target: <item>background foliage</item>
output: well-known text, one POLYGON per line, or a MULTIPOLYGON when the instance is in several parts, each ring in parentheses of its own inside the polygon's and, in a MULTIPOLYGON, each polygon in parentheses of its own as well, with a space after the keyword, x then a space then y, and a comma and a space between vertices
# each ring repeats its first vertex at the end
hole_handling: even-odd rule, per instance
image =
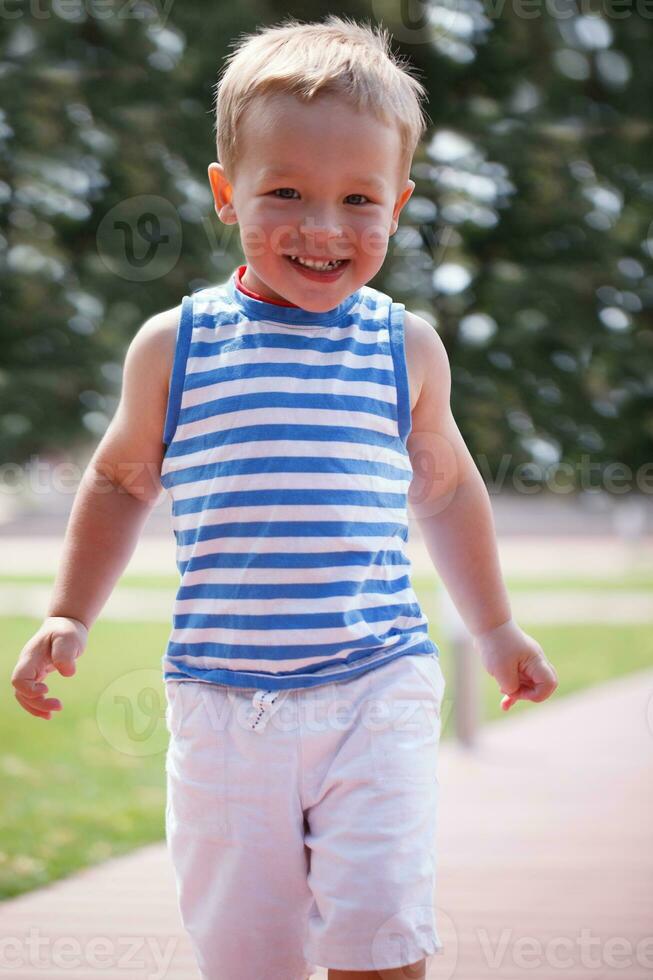
POLYGON ((178 304, 185 292, 225 279, 242 257, 236 228, 221 226, 213 210, 205 167, 215 158, 211 110, 213 87, 223 58, 238 35, 291 14, 308 21, 335 12, 386 25, 429 89, 432 126, 414 161, 413 177, 418 183, 375 285, 432 321, 448 347, 453 373, 453 409, 464 436, 486 479, 520 470, 580 485, 591 464, 599 470, 618 462, 634 469, 653 459, 653 258, 652 19, 645 5, 491 0, 447 0, 415 6, 390 0, 364 4, 225 4, 41 3, 28 0, 5 7, 0 17, 2 109, 0 116, 0 300, 0 459, 20 463, 33 454, 96 443, 116 407, 125 346, 146 317, 178 304))

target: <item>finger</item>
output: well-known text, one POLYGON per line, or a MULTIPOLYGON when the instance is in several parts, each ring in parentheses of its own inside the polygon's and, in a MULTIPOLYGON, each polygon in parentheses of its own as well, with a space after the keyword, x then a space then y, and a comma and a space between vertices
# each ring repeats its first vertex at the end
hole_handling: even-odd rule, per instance
POLYGON ((55 668, 64 676, 73 676, 76 672, 75 660, 80 654, 78 642, 75 637, 67 633, 53 636, 51 648, 51 661, 55 668))
POLYGON ((15 692, 15 697, 24 709, 34 716, 41 717, 49 720, 51 716, 51 711, 41 711, 31 705, 29 701, 22 696, 19 692, 15 692))
POLYGON ((546 700, 555 689, 556 685, 552 685, 549 679, 544 680, 544 681, 537 683, 532 686, 528 695, 530 701, 539 702, 546 700))
POLYGON ((520 687, 518 691, 513 693, 511 696, 514 701, 519 700, 526 700, 537 703, 547 699, 550 693, 550 686, 545 682, 520 687))
POLYGON ((61 701, 55 697, 45 698, 41 693, 33 696, 23 695, 23 699, 32 706, 40 710, 59 710, 61 707, 61 701))
POLYGON ((510 707, 519 700, 533 700, 531 692, 532 692, 532 688, 522 685, 517 690, 506 695, 502 705, 508 708, 510 707))
POLYGON ((26 696, 32 696, 37 693, 41 692, 44 693, 48 690, 47 685, 34 679, 24 678, 16 678, 13 682, 15 688, 26 696))

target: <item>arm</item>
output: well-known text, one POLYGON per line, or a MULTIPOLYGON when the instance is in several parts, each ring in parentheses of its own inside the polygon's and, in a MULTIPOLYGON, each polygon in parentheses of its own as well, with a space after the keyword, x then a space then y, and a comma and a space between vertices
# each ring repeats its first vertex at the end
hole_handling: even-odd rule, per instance
POLYGON ((100 613, 133 553, 144 523, 161 492, 160 474, 164 448, 162 438, 174 341, 175 310, 150 319, 133 338, 126 355, 121 396, 116 413, 88 465, 76 494, 66 532, 61 560, 48 609, 48 616, 76 618, 89 629, 100 613))
POLYGON ((75 672, 74 660, 84 651, 88 633, 132 555, 144 523, 161 492, 160 473, 164 449, 162 438, 179 309, 161 313, 145 323, 131 342, 125 360, 121 397, 116 413, 84 472, 74 500, 66 531, 61 560, 44 623, 22 650, 12 678, 17 699, 32 714, 48 718, 50 710, 62 707, 58 699, 43 700, 48 689, 41 679, 55 668, 67 677, 75 672))
POLYGON ((408 440, 408 448, 414 473, 409 495, 409 505, 416 518, 428 552, 469 631, 475 636, 499 626, 511 618, 510 604, 501 573, 491 506, 485 485, 453 417, 450 406, 451 377, 445 348, 436 331, 425 321, 406 313, 413 346, 421 374, 420 393, 412 415, 412 428, 408 440))
POLYGON ((555 674, 537 643, 520 629, 512 618, 509 599, 501 571, 490 499, 481 476, 456 424, 450 408, 451 376, 446 350, 436 331, 425 320, 406 312, 406 340, 411 362, 417 365, 420 376, 419 395, 413 411, 408 447, 414 474, 409 495, 409 506, 417 521, 428 552, 445 586, 472 636, 488 670, 503 684, 502 690, 511 695, 504 703, 505 709, 527 690, 523 682, 527 674, 536 686, 534 700, 542 700, 552 692, 551 682, 555 674))

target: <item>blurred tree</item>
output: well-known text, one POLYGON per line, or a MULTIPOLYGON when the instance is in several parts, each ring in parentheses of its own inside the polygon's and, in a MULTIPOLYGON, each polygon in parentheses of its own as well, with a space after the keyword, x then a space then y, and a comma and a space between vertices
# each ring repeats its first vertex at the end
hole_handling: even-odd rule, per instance
MULTIPOLYGON (((618 4, 579 13, 576 3, 481 5, 474 0, 441 1, 423 8, 427 15, 406 26, 393 2, 377 10, 427 78, 435 126, 413 167, 417 183, 397 249, 385 280, 389 289, 432 316, 451 356, 454 413, 486 479, 498 486, 514 473, 557 486, 614 486, 635 485, 618 462, 633 470, 653 464, 653 223, 651 21, 618 4)), ((653 473, 644 468, 642 489, 653 488, 653 473)))
POLYGON ((216 7, 213 14, 196 6, 183 14, 183 29, 171 22, 169 9, 146 3, 104 3, 91 3, 7 8, 0 19, 1 42, 0 68, 5 107, 0 116, 0 290, 3 312, 0 328, 0 459, 19 463, 34 453, 98 441, 116 406, 126 345, 146 317, 177 304, 188 290, 215 279, 215 267, 227 271, 234 259, 219 255, 220 242, 212 236, 210 193, 205 177, 207 162, 214 158, 210 101, 217 68, 231 34, 251 25, 251 16, 216 7))
MULTIPOLYGON (((433 127, 414 161, 415 190, 380 274, 373 283, 431 320, 444 338, 452 362, 454 414, 486 480, 497 485, 517 471, 540 479, 555 472, 559 483, 600 485, 596 472, 618 461, 635 469, 653 458, 653 294, 651 25, 635 8, 607 0, 593 12, 559 0, 555 5, 447 0, 417 6, 377 0, 373 5, 342 3, 336 12, 386 25, 428 86, 433 127)), ((242 256, 236 228, 222 226, 213 212, 205 168, 215 156, 211 127, 212 88, 232 38, 291 13, 302 20, 320 19, 334 7, 321 2, 269 6, 116 4, 81 2, 78 8, 16 8, 0 21, 5 114, 0 118, 1 290, 0 456, 7 461, 100 435, 115 407, 125 346, 145 317, 176 304, 187 291, 226 278, 242 256)))

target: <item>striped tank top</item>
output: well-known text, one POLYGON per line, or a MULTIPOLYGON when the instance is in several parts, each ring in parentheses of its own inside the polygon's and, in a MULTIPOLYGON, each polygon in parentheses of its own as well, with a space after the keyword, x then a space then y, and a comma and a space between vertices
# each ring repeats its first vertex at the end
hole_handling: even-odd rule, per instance
POLYGON ((406 444, 411 418, 403 333, 404 305, 375 289, 364 285, 331 310, 317 313, 252 297, 236 285, 242 266, 224 283, 197 291, 183 298, 165 421, 161 482, 171 500, 177 564, 181 578, 174 605, 172 627, 163 658, 164 681, 194 680, 240 688, 297 689, 346 680, 407 654, 440 655, 410 582, 411 563, 404 550, 408 536, 407 497, 412 471, 406 444))

